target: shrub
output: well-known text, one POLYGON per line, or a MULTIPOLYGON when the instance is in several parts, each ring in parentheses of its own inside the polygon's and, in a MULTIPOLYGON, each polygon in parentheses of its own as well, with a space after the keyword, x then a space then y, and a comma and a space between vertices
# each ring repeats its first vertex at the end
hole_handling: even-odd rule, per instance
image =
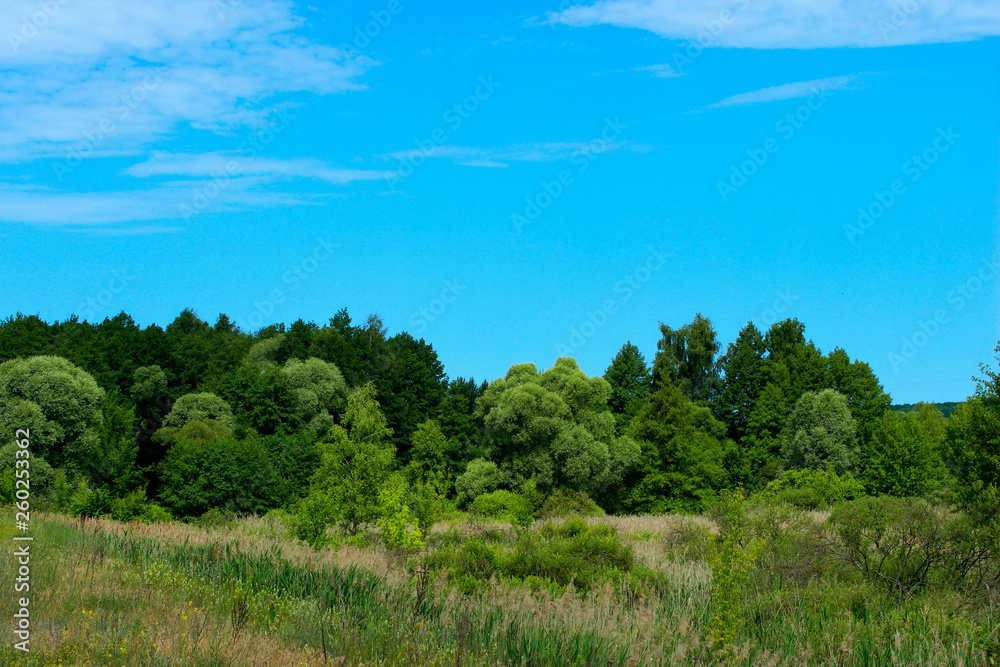
POLYGON ((533 520, 531 503, 524 497, 505 490, 500 490, 478 496, 472 503, 472 512, 477 515, 494 519, 508 521, 517 526, 529 526, 533 520))
POLYGON ((229 511, 223 511, 217 508, 211 508, 199 517, 193 520, 192 523, 197 526, 206 530, 212 528, 229 526, 235 519, 235 515, 229 511))
POLYGON ((945 566, 948 559, 948 532, 945 520, 925 501, 913 498, 869 497, 843 504, 834 511, 829 520, 834 525, 839 541, 833 547, 835 553, 873 585, 888 586, 901 601, 929 583, 936 572, 945 566))
POLYGON ((305 497, 301 499, 293 506, 292 511, 284 517, 286 524, 293 535, 315 549, 319 549, 330 543, 328 529, 338 518, 337 506, 333 499, 323 492, 318 490, 314 490, 305 497))
POLYGON ((460 508, 471 502, 477 497, 495 490, 500 486, 500 471, 494 462, 479 458, 474 460, 469 463, 464 473, 457 478, 456 485, 457 498, 460 508))
POLYGON ((149 503, 144 506, 143 516, 142 514, 141 520, 146 523, 156 523, 172 521, 173 517, 169 511, 154 503, 149 503))
POLYGON ((404 477, 399 473, 393 473, 379 491, 378 496, 378 509, 379 517, 377 524, 380 529, 382 540, 389 549, 410 550, 418 550, 424 547, 419 530, 411 527, 413 520, 408 506, 405 502, 408 489, 404 477))
POLYGON ((774 500, 807 509, 827 508, 844 501, 864 497, 864 486, 849 474, 839 475, 831 469, 824 471, 806 469, 785 471, 754 496, 755 499, 774 500))
POLYGON ((563 488, 556 490, 546 498, 539 511, 539 517, 543 519, 572 516, 581 516, 585 517, 602 516, 606 513, 584 492, 563 488))
POLYGON ((712 615, 709 634, 716 649, 728 655, 737 634, 746 622, 743 614, 744 586, 751 574, 756 559, 763 547, 763 539, 747 539, 746 530, 747 518, 744 510, 742 492, 737 490, 722 497, 715 509, 719 515, 720 535, 709 535, 710 548, 708 561, 713 573, 712 600, 712 615))

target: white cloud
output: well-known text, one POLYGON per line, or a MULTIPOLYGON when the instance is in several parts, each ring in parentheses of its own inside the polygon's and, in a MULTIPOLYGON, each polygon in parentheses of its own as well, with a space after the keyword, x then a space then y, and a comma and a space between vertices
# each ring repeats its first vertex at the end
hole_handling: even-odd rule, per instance
POLYGON ((167 4, 150 0, 5 0, 0 20, 0 68, 5 72, 0 98, 0 162, 19 162, 42 157, 65 156, 71 148, 94 138, 88 157, 133 153, 184 126, 220 132, 261 125, 265 100, 281 93, 302 92, 328 94, 364 88, 357 79, 374 61, 308 40, 295 32, 303 25, 287 0, 173 0, 167 4))
POLYGON ((590 5, 577 5, 549 16, 549 21, 574 26, 612 25, 647 30, 666 38, 690 41, 710 46, 766 49, 777 48, 872 47, 966 41, 1000 34, 1000 14, 995 0, 810 0, 643 0, 602 0, 590 5))
POLYGON ((645 152, 651 149, 646 146, 627 141, 608 141, 600 139, 593 141, 524 143, 504 147, 484 148, 461 146, 436 146, 425 149, 412 149, 381 155, 383 159, 406 161, 418 157, 428 158, 449 159, 466 166, 483 167, 506 167, 512 162, 554 162, 589 153, 602 153, 623 151, 634 152, 645 152))
POLYGON ((712 104, 708 105, 708 108, 717 108, 737 106, 809 96, 818 91, 830 91, 848 88, 855 79, 855 74, 842 76, 783 84, 731 96, 712 104))
POLYGON ((651 72, 653 76, 660 78, 676 78, 684 75, 684 73, 677 71, 671 64, 665 63, 636 68, 636 71, 642 71, 651 72))
POLYGON ((238 152, 217 151, 197 154, 180 154, 161 152, 154 152, 148 160, 127 168, 124 173, 132 176, 145 178, 165 175, 209 178, 222 175, 232 178, 237 176, 260 177, 264 179, 287 178, 307 178, 337 184, 345 184, 353 181, 376 180, 388 177, 392 172, 384 171, 335 168, 315 159, 281 159, 250 157, 238 152))

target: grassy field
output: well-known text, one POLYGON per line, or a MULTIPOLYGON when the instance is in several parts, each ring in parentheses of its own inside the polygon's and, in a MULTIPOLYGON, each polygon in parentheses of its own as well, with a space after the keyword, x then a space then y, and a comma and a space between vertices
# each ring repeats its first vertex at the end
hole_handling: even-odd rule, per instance
MULTIPOLYGON (((553 529, 537 525, 520 533, 508 525, 459 520, 435 526, 421 554, 390 553, 362 542, 317 550, 292 542, 278 517, 250 517, 209 529, 179 523, 133 524, 34 514, 31 571, 31 653, 14 650, 12 634, 5 637, 0 655, 2 665, 266 665, 439 666, 532 665, 616 666, 706 664, 779 665, 997 665, 998 661, 998 606, 995 597, 973 601, 950 587, 934 588, 903 598, 856 575, 838 561, 823 537, 827 513, 786 510, 751 514, 752 529, 767 540, 745 587, 739 613, 744 622, 728 655, 715 652, 706 634, 713 612, 707 536, 718 528, 705 516, 593 517, 586 522, 611 528, 592 537, 617 546, 633 565, 600 569, 590 579, 498 576, 497 554, 510 554, 507 568, 525 553, 536 554, 535 571, 564 552, 540 550, 553 529), (471 543, 485 556, 468 563, 471 543)), ((4 570, 13 572, 11 513, 3 511, 4 570)), ((0 613, 11 619, 16 595, 9 589, 0 599, 0 613)))

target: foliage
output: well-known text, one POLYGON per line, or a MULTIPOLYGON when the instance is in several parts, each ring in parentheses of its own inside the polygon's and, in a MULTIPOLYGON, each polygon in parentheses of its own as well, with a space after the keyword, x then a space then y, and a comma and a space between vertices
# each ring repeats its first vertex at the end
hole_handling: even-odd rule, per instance
POLYGON ((796 403, 789 420, 782 448, 782 453, 792 468, 824 469, 831 465, 839 475, 853 469, 857 460, 857 425, 849 410, 845 396, 832 389, 827 389, 817 392, 805 392, 796 403))
POLYGON ((720 348, 711 320, 698 313, 692 322, 675 330, 665 324, 660 324, 661 339, 657 344, 658 352, 653 363, 653 378, 657 389, 673 385, 680 389, 686 398, 700 405, 706 405, 713 396, 718 380, 718 369, 714 360, 720 348))
POLYGON ((145 501, 145 486, 142 475, 136 464, 138 449, 134 434, 135 418, 134 407, 126 410, 120 405, 117 389, 113 389, 105 395, 102 413, 102 422, 98 429, 99 446, 98 453, 90 466, 95 480, 108 485, 112 495, 121 498, 141 486, 143 499, 145 501))
POLYGON ((357 534, 363 524, 373 522, 378 516, 378 492, 387 478, 396 451, 388 439, 392 434, 375 398, 375 387, 369 383, 356 389, 349 395, 342 425, 335 425, 320 442, 320 466, 312 478, 313 488, 328 494, 337 507, 338 520, 349 534, 357 534))
POLYGON ((804 509, 818 509, 829 508, 846 500, 851 500, 863 497, 865 493, 865 487, 849 474, 838 475, 831 467, 824 471, 808 469, 785 471, 760 491, 754 494, 754 498, 784 502, 804 509))
POLYGON ((605 514, 604 510, 584 493, 567 489, 561 488, 555 490, 545 498, 539 510, 539 518, 544 519, 578 516, 583 517, 601 516, 605 514))
POLYGON ((378 493, 378 519, 377 524, 380 530, 380 536, 385 546, 391 550, 410 551, 424 548, 419 529, 410 527, 413 522, 409 507, 406 503, 407 487, 404 477, 400 473, 395 473, 388 478, 378 493))
POLYGON ((540 374, 532 363, 512 366, 505 377, 494 381, 478 401, 476 411, 484 420, 489 459, 497 463, 503 485, 513 490, 533 476, 542 492, 561 486, 597 493, 617 485, 638 454, 638 446, 627 438, 616 438, 614 434, 615 421, 607 405, 611 392, 610 385, 602 378, 588 378, 571 358, 560 357, 550 369, 540 374))
MULTIPOLYGON (((976 393, 958 407, 948 419, 947 434, 947 449, 953 470, 959 482, 965 502, 971 502, 980 490, 992 487, 1000 487, 1000 374, 990 370, 985 364, 980 367, 985 377, 979 380, 976 393)), ((1000 360, 1000 343, 996 349, 998 362, 1000 360)))
POLYGON ((303 360, 292 358, 287 361, 283 368, 296 397, 296 408, 300 420, 312 432, 318 436, 326 432, 333 423, 333 416, 339 414, 345 406, 348 389, 340 370, 333 364, 314 357, 303 360))
POLYGON ((874 495, 915 496, 922 495, 930 481, 938 452, 934 451, 924 436, 917 421, 887 409, 868 441, 861 446, 859 468, 868 493, 874 495))
POLYGON ((180 397, 173 405, 171 411, 163 421, 163 426, 171 428, 182 428, 189 423, 194 421, 205 422, 212 420, 231 430, 236 427, 231 408, 228 403, 215 394, 207 392, 187 394, 180 397))
POLYGON ((724 377, 715 400, 716 412, 720 419, 729 426, 729 436, 738 441, 746 435, 749 419, 767 382, 765 371, 765 350, 763 336, 751 321, 741 330, 735 342, 730 344, 725 354, 719 361, 724 377))
POLYGON ((224 508, 235 513, 251 513, 264 512, 281 504, 279 493, 280 484, 266 450, 259 438, 254 437, 243 440, 211 440, 199 443, 185 439, 172 446, 160 467, 162 483, 159 498, 165 507, 180 516, 200 515, 212 508, 224 508))
POLYGON ((648 513, 660 513, 668 511, 690 511, 700 509, 704 501, 725 485, 728 476, 723 466, 725 426, 715 419, 708 408, 697 406, 685 398, 681 390, 672 386, 665 386, 653 394, 651 401, 632 422, 627 434, 642 445, 641 458, 634 471, 626 477, 623 491, 615 501, 606 504, 615 510, 648 513))
POLYGON ((497 489, 501 484, 501 478, 498 466, 494 462, 483 459, 475 459, 469 463, 464 473, 458 477, 456 483, 457 499, 460 506, 470 503, 474 498, 497 489))
POLYGON ((25 359, 15 359, 0 364, 0 432, 11 435, 18 429, 30 429, 31 452, 58 468, 63 467, 81 473, 87 471, 97 452, 98 442, 97 428, 100 424, 104 392, 97 384, 93 377, 64 358, 51 356, 35 356, 25 359))
POLYGON ((471 510, 474 514, 488 518, 511 522, 513 525, 522 527, 530 525, 534 519, 532 506, 529 500, 522 496, 506 490, 498 490, 493 492, 478 496, 472 503, 471 510))
POLYGON ((337 505, 331 497, 322 491, 314 490, 294 504, 285 518, 292 535, 314 548, 319 549, 332 543, 327 531, 339 517, 337 505))
POLYGON ((652 390, 652 374, 643 356, 637 347, 628 341, 617 354, 604 374, 604 378, 609 384, 612 390, 608 403, 616 420, 616 435, 621 436, 628 424, 647 402, 652 390))
POLYGON ((743 611, 745 594, 744 587, 751 575, 757 558, 765 543, 758 538, 748 538, 746 528, 747 520, 743 504, 743 494, 739 490, 720 496, 718 508, 720 531, 718 536, 709 535, 710 546, 708 560, 713 575, 712 594, 712 614, 709 630, 709 635, 715 649, 727 655, 746 622, 743 611))

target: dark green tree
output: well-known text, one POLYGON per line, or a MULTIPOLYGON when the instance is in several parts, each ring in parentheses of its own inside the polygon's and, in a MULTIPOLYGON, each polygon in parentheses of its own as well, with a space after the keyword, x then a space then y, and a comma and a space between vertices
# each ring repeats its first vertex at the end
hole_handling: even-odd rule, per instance
POLYGON ((650 369, 638 348, 629 341, 620 350, 606 371, 604 377, 611 387, 611 396, 608 402, 615 417, 617 435, 622 435, 629 422, 648 402, 652 389, 652 377, 650 369))
POLYGON ((729 345, 726 354, 720 359, 723 375, 715 402, 717 415, 729 428, 730 437, 738 441, 742 440, 746 433, 749 420, 767 382, 764 339, 753 323, 748 323, 740 332, 735 342, 729 345))
POLYGON ((718 371, 715 358, 720 348, 711 321, 698 313, 692 322, 675 330, 665 324, 660 323, 661 340, 657 343, 658 350, 653 366, 653 379, 656 389, 669 385, 678 386, 691 401, 705 405, 711 400, 718 378, 718 371))

